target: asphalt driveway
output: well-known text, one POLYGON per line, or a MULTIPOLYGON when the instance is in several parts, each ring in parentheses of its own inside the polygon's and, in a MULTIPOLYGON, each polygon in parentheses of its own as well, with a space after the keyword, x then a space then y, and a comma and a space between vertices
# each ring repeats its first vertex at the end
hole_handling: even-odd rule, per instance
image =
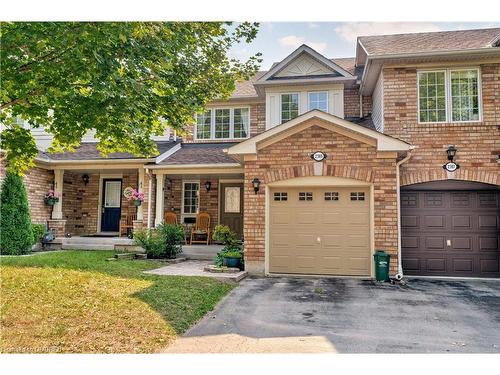
POLYGON ((291 352, 394 353, 406 352, 417 353, 467 353, 500 353, 500 281, 452 281, 412 279, 406 286, 382 284, 371 281, 351 279, 258 278, 244 280, 214 311, 210 313, 169 348, 168 352, 291 352))

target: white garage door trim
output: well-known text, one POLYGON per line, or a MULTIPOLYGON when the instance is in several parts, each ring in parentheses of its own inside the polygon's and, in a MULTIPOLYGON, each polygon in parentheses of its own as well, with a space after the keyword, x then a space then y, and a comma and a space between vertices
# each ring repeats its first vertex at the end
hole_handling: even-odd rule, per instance
POLYGON ((323 186, 356 187, 368 187, 370 192, 370 212, 369 216, 370 240, 370 276, 373 277, 374 273, 374 268, 372 258, 374 251, 374 191, 372 183, 346 178, 326 176, 315 176, 311 177, 303 177, 279 181, 267 184, 265 188, 265 276, 276 275, 278 274, 269 272, 270 246, 270 189, 278 187, 295 187, 308 186, 319 187, 323 186))

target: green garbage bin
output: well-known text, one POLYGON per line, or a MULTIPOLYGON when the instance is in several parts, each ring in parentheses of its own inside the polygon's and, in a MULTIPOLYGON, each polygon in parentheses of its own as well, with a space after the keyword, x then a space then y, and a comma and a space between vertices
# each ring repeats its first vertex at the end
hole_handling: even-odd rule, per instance
POLYGON ((376 281, 390 281, 389 275, 390 255, 384 251, 378 249, 374 255, 376 281))

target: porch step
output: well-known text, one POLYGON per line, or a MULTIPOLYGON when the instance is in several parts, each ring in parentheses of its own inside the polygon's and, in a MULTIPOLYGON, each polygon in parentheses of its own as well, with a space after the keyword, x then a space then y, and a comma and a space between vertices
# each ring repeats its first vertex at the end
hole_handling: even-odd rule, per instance
POLYGON ((61 238, 62 242, 62 249, 69 249, 74 250, 78 249, 85 250, 118 250, 117 247, 128 248, 134 247, 133 240, 125 237, 86 237, 74 236, 76 237, 65 238, 67 237, 61 238))

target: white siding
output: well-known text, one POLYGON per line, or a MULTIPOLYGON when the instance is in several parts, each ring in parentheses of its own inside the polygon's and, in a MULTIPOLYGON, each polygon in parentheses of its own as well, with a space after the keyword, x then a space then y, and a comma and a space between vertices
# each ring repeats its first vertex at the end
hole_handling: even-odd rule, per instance
POLYGON ((374 124, 377 131, 384 132, 384 103, 383 94, 384 96, 383 89, 383 73, 381 72, 379 76, 375 87, 372 96, 373 105, 372 112, 372 119, 374 124))
POLYGON ((344 119, 344 89, 343 84, 336 84, 334 85, 287 86, 287 87, 272 88, 266 89, 266 130, 280 124, 281 114, 281 94, 290 93, 297 93, 299 96, 299 115, 300 115, 308 111, 308 93, 316 91, 328 91, 328 109, 329 113, 344 119))

